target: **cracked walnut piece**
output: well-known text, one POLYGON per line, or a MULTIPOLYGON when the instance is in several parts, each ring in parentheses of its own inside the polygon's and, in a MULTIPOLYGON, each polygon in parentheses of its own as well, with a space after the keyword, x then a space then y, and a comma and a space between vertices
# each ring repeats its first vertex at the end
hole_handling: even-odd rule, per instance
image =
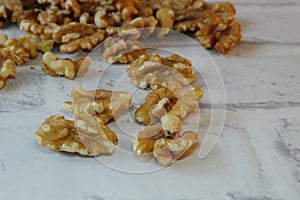
POLYGON ((162 128, 166 131, 172 133, 180 131, 181 121, 183 119, 189 114, 198 109, 198 103, 203 96, 204 94, 203 90, 198 86, 194 86, 187 91, 185 93, 177 102, 169 112, 162 116, 161 120, 162 126, 162 128))
POLYGON ((161 166, 167 166, 171 164, 175 161, 186 157, 192 154, 198 145, 199 143, 199 138, 198 134, 193 131, 187 131, 180 135, 177 133, 170 134, 162 129, 162 125, 154 125, 150 126, 146 126, 143 130, 139 131, 133 139, 133 150, 139 158, 143 158, 143 159, 151 157, 152 154, 161 166))
POLYGON ((182 159, 192 154, 198 145, 198 134, 192 131, 185 131, 182 136, 177 137, 173 139, 166 139, 162 138, 157 140, 154 144, 153 153, 153 155, 156 159, 159 165, 164 166, 168 166, 178 159, 182 159))
POLYGON ((165 87, 169 89, 179 97, 181 96, 182 86, 185 86, 191 83, 195 80, 195 74, 192 68, 192 65, 190 61, 176 54, 163 58, 157 54, 150 55, 142 55, 136 60, 128 66, 127 71, 128 76, 131 78, 131 82, 137 87, 142 89, 146 89, 149 85, 151 89, 156 89, 161 87, 165 87))
POLYGON ((118 37, 114 36, 114 37, 107 38, 104 43, 103 51, 103 60, 104 60, 109 63, 130 63, 132 62, 141 56, 145 54, 144 45, 140 42, 137 40, 133 40, 125 39, 118 37))
POLYGON ((159 27, 161 27, 161 29, 158 29, 157 36, 158 39, 163 40, 166 34, 167 35, 169 33, 170 29, 174 28, 173 27, 174 21, 174 12, 172 9, 166 8, 162 8, 158 10, 156 14, 156 17, 159 23, 159 27))
POLYGON ((145 103, 140 106, 136 111, 135 113, 135 117, 138 122, 143 124, 146 125, 154 124, 155 122, 159 121, 162 116, 166 113, 169 112, 176 103, 178 99, 174 93, 168 89, 166 88, 160 88, 156 90, 154 90, 149 92, 145 98, 145 103))
POLYGON ((81 76, 82 75, 88 70, 90 66, 92 61, 89 57, 83 57, 75 59, 74 61, 70 59, 62 59, 57 57, 54 53, 50 52, 46 52, 43 56, 42 70, 47 74, 51 76, 64 76, 69 79, 73 79, 77 76, 81 76))
POLYGON ((64 109, 68 112, 76 116, 84 113, 94 115, 106 124, 113 121, 124 113, 128 108, 130 104, 132 99, 131 95, 125 92, 111 91, 100 89, 96 90, 92 90, 86 91, 81 87, 73 89, 72 94, 73 102, 69 101, 64 102, 64 109))
POLYGON ((12 60, 8 59, 2 60, 1 58, 0 69, 0 89, 4 87, 6 84, 6 80, 11 78, 15 78, 16 76, 16 65, 12 60))
POLYGON ((231 22, 227 28, 222 32, 218 41, 215 46, 215 49, 219 52, 224 54, 230 51, 233 47, 236 44, 242 40, 241 31, 241 25, 239 21, 235 20, 236 21, 231 22))
POLYGON ((8 17, 10 17, 10 21, 14 23, 18 21, 18 19, 21 15, 23 11, 23 5, 21 1, 19 0, 0 0, 0 5, 3 5, 5 8, 7 12, 6 12, 8 17))
POLYGON ((102 122, 98 120, 90 115, 79 115, 75 121, 76 122, 65 119, 64 116, 59 115, 55 115, 46 119, 39 127, 35 134, 38 143, 44 146, 53 150, 59 151, 63 151, 71 153, 78 153, 82 155, 90 156, 94 156, 102 154, 110 154, 113 152, 114 146, 117 142, 117 138, 116 134, 112 131, 102 122))

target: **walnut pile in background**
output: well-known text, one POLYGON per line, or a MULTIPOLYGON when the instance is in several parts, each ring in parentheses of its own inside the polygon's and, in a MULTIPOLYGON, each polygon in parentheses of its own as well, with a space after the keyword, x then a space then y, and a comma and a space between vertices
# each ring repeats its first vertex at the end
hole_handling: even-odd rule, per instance
POLYGON ((91 51, 94 47, 108 37, 136 28, 151 27, 144 30, 142 34, 142 38, 146 38, 154 33, 158 39, 163 40, 171 29, 185 33, 193 33, 203 47, 207 49, 215 48, 219 53, 228 53, 235 45, 241 41, 241 23, 235 19, 236 10, 232 3, 228 2, 206 2, 203 0, 182 0, 178 1, 164 0, 110 0, 106 1, 90 0, 62 0, 58 1, 38 0, 0 0, 0 27, 3 27, 5 21, 18 24, 20 28, 36 41, 54 40, 56 44, 60 46, 60 51, 66 53, 72 53, 83 50, 91 51), (154 32, 154 27, 159 27, 164 28, 154 32))

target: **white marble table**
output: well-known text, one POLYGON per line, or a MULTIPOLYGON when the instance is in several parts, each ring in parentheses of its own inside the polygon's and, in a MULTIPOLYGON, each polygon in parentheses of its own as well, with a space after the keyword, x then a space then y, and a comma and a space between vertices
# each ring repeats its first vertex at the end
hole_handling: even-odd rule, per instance
MULTIPOLYGON (((209 53, 218 66, 224 80, 227 96, 227 115, 224 129, 217 145, 210 155, 202 160, 198 160, 196 154, 165 169, 150 173, 137 175, 118 172, 101 164, 97 160, 57 153, 43 148, 36 143, 33 134, 39 124, 50 115, 61 112, 61 103, 70 98, 69 94, 74 82, 65 79, 45 76, 40 69, 41 55, 23 67, 18 67, 17 79, 8 81, 7 85, 0 93, 0 200, 37 199, 100 200, 105 199, 174 199, 267 200, 295 200, 300 199, 300 68, 300 28, 299 24, 300 14, 300 0, 234 0, 238 11, 237 16, 243 24, 243 41, 228 55, 220 55, 211 50, 209 53)), ((14 26, 0 31, 0 33, 11 33, 13 29, 15 35, 21 35, 14 26)))

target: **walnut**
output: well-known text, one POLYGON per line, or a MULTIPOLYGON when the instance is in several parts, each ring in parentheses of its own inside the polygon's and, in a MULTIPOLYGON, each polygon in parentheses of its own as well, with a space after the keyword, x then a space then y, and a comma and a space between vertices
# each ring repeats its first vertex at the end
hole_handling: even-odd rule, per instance
POLYGON ((36 40, 37 40, 41 39, 42 41, 51 40, 52 38, 52 33, 54 29, 58 27, 58 25, 53 23, 48 25, 42 25, 33 21, 34 20, 28 19, 24 19, 23 21, 22 19, 19 25, 19 28, 25 32, 28 36, 36 40))
POLYGON ((143 17, 149 17, 153 16, 153 9, 150 7, 143 7, 145 6, 141 7, 140 12, 140 16, 143 17))
POLYGON ((163 166, 167 166, 178 159, 182 159, 192 154, 198 145, 198 134, 192 131, 187 131, 180 135, 179 132, 171 134, 162 129, 162 125, 153 125, 151 126, 146 126, 143 130, 139 131, 133 139, 133 150, 137 155, 138 157, 143 158, 148 158, 153 155, 156 159, 159 164, 163 166))
POLYGON ((165 113, 169 112, 177 101, 178 98, 173 92, 166 88, 159 88, 159 89, 149 92, 147 96, 145 98, 145 103, 140 106, 136 111, 135 113, 135 117, 138 122, 143 124, 145 125, 149 125, 154 123, 160 120, 160 119, 165 113))
POLYGON ((109 91, 101 89, 95 90, 86 91, 81 87, 73 89, 72 94, 73 102, 68 101, 64 102, 64 109, 68 112, 74 115, 79 115, 83 113, 94 115, 106 124, 113 121, 124 113, 128 108, 131 102, 131 95, 125 92, 109 91))
POLYGON ((66 0, 65 3, 65 9, 72 11, 74 13, 73 16, 76 20, 77 19, 81 16, 81 7, 77 0, 66 0))
POLYGON ((105 39, 105 31, 100 29, 98 30, 92 25, 81 23, 74 22, 69 24, 60 26, 53 30, 52 37, 55 42, 60 44, 63 43, 60 47, 60 52, 65 53, 71 53, 82 50, 88 50, 90 51, 97 45, 105 39))
POLYGON ((229 52, 236 44, 242 40, 241 31, 241 25, 239 21, 235 20, 234 21, 230 23, 228 27, 222 32, 218 41, 215 46, 215 49, 219 52, 224 54, 225 53, 229 52))
POLYGON ((14 61, 16 65, 21 65, 28 62, 30 57, 34 59, 37 55, 37 48, 36 43, 32 42, 27 38, 22 36, 22 37, 16 39, 16 38, 7 39, 7 35, 2 35, 2 42, 0 50, 2 55, 6 59, 10 59, 14 61))
POLYGON ((54 44, 54 40, 47 40, 37 43, 37 50, 41 52, 45 53, 49 51, 52 51, 54 44))
POLYGON ((113 37, 107 38, 104 43, 103 52, 103 60, 109 63, 118 63, 116 62, 123 63, 128 63, 132 62, 141 56, 145 54, 144 45, 140 42, 137 40, 131 40, 127 39, 127 40, 120 37, 115 36, 113 37))
POLYGON ((114 144, 117 143, 117 138, 116 134, 103 124, 104 123, 89 115, 79 115, 75 121, 76 122, 65 119, 64 116, 59 115, 55 115, 46 119, 39 127, 35 134, 38 143, 44 146, 53 150, 59 151, 63 151, 73 153, 78 153, 82 155, 89 156, 94 156, 102 154, 111 154, 114 148, 114 144))
POLYGON ((79 22, 82 23, 89 23, 90 21, 91 16, 90 15, 88 12, 83 12, 85 13, 82 13, 79 19, 79 22))
POLYGON ((2 28, 5 18, 6 20, 8 16, 7 17, 7 13, 4 5, 0 5, 0 28, 2 28))
POLYGON ((103 8, 99 8, 94 17, 94 21, 95 25, 99 28, 106 28, 106 27, 115 25, 121 21, 121 18, 119 13, 118 12, 114 12, 108 13, 107 9, 103 8))
POLYGON ((216 15, 220 17, 223 23, 228 24, 234 20, 236 12, 235 8, 233 4, 227 1, 225 2, 216 2, 206 3, 205 6, 208 9, 213 11, 216 15))
POLYGON ((140 38, 147 39, 155 30, 156 25, 157 27, 158 21, 152 16, 150 17, 138 17, 129 22, 125 22, 122 26, 118 27, 110 26, 105 28, 108 36, 113 36, 117 34, 122 38, 136 40, 140 38))
POLYGON ((159 29, 157 34, 157 38, 161 40, 164 39, 165 35, 173 28, 174 18, 174 13, 172 9, 166 8, 162 8, 157 11, 156 16, 159 23, 159 26, 163 29, 159 29))
POLYGON ((17 23, 18 19, 21 15, 23 11, 23 5, 21 1, 19 0, 1 0, 0 3, 1 3, 0 5, 4 5, 4 6, 7 11, 7 16, 11 17, 10 18, 10 21, 15 23, 16 21, 17 23))
POLYGON ((148 55, 142 55, 136 60, 128 66, 127 71, 128 76, 131 78, 131 82, 138 88, 145 89, 149 86, 153 89, 156 89, 161 87, 165 87, 171 90, 177 96, 181 96, 182 87, 191 83, 195 80, 195 74, 191 66, 191 62, 184 58, 178 55, 173 55, 169 57, 165 58, 160 57, 157 53, 150 56, 148 55))
POLYGON ((1 55, 0 59, 1 63, 0 64, 0 89, 4 87, 6 83, 6 80, 11 78, 15 78, 16 76, 16 64, 10 59, 4 59, 1 55))
POLYGON ((198 37, 197 38, 203 47, 208 49, 214 47, 214 46, 218 39, 219 33, 225 29, 227 27, 223 25, 225 24, 221 24, 221 20, 214 12, 209 10, 204 10, 206 11, 201 12, 201 16, 200 16, 196 19, 190 21, 186 21, 180 22, 175 23, 174 28, 176 31, 183 32, 192 31, 197 33, 194 34, 198 37))
POLYGON ((168 113, 167 113, 161 117, 162 128, 166 131, 172 133, 178 132, 180 129, 181 124, 181 120, 183 119, 189 114, 195 111, 198 107, 198 103, 204 94, 202 89, 198 86, 194 86, 187 91, 185 93, 177 102, 168 113))
POLYGON ((43 56, 43 60, 42 69, 45 73, 51 76, 64 76, 69 79, 73 79, 77 76, 81 75, 85 72, 87 71, 91 64, 91 59, 88 57, 75 59, 74 61, 70 59, 62 59, 57 57, 54 53, 50 52, 46 52, 43 56))
POLYGON ((125 20, 130 20, 138 16, 140 8, 141 8, 141 1, 139 0, 119 0, 116 2, 116 6, 118 10, 121 14, 122 19, 125 20))
POLYGON ((149 156, 149 154, 152 154, 154 148, 154 144, 156 140, 162 137, 163 137, 163 130, 161 126, 162 125, 155 125, 151 126, 148 126, 144 127, 144 129, 137 133, 137 134, 133 139, 133 151, 139 156, 149 156))
POLYGON ((198 134, 192 131, 187 131, 181 136, 177 137, 173 139, 168 139, 162 138, 155 141, 153 149, 153 155, 156 159, 159 165, 163 166, 167 166, 171 164, 175 161, 179 159, 181 159, 188 156, 189 155, 195 150, 198 145, 198 134))

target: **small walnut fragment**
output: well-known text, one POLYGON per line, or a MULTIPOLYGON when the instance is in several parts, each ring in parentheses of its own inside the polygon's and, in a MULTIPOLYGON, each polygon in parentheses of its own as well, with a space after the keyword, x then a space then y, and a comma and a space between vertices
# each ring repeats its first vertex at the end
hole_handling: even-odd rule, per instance
POLYGON ((47 74, 51 76, 64 76, 69 79, 73 79, 77 76, 83 75, 89 68, 92 62, 90 58, 88 57, 84 57, 78 58, 74 60, 68 59, 62 59, 57 57, 54 53, 50 52, 46 52, 43 56, 42 70, 47 74))
POLYGON ((121 14, 122 19, 125 20, 130 20, 138 16, 139 12, 140 9, 142 5, 140 0, 117 0, 116 5, 116 6, 118 10, 121 14))
POLYGON ((143 130, 139 131, 133 139, 133 150, 139 158, 148 158, 153 156, 161 166, 167 166, 171 164, 175 161, 186 157, 192 154, 198 145, 199 138, 197 133, 193 131, 187 131, 180 135, 179 132, 171 134, 163 130, 161 125, 153 125, 151 126, 146 126, 143 130))
POLYGON ((4 60, 5 59, 1 59, 0 68, 0 89, 4 87, 6 84, 6 80, 8 79, 15 78, 16 76, 16 65, 12 60, 8 59, 4 60))
POLYGON ((156 17, 159 23, 159 27, 163 28, 161 29, 159 29, 157 34, 157 38, 161 40, 163 40, 166 34, 168 34, 171 28, 172 30, 174 22, 174 17, 175 15, 173 10, 169 8, 162 8, 158 10, 156 14, 156 17))
POLYGON ((187 91, 185 93, 177 102, 172 108, 169 112, 162 116, 161 120, 162 126, 163 129, 168 132, 173 133, 180 131, 181 121, 183 119, 189 114, 197 110, 198 108, 198 103, 203 96, 204 94, 203 90, 198 86, 194 86, 187 91))
POLYGON ((64 102, 64 109, 68 112, 76 116, 84 113, 92 115, 98 118, 106 124, 116 119, 122 115, 128 108, 131 102, 131 95, 125 92, 111 91, 101 89, 95 90, 85 90, 81 87, 73 89, 72 94, 73 102, 69 101, 64 102))
POLYGON ((238 43, 242 40, 241 31, 241 25, 239 21, 235 20, 234 21, 230 23, 228 27, 222 32, 218 41, 215 46, 215 49, 219 52, 224 54, 228 52, 238 43))
POLYGON ((140 106, 136 111, 135 113, 135 117, 138 122, 143 124, 145 125, 149 125, 154 123, 160 120, 160 119, 165 113, 169 112, 176 103, 178 99, 178 98, 173 92, 166 88, 159 88, 159 89, 149 92, 147 96, 145 98, 145 103, 140 106))
POLYGON ((128 66, 127 71, 128 76, 131 78, 131 82, 137 87, 143 89, 147 88, 149 85, 151 89, 156 89, 161 87, 165 87, 169 89, 178 96, 181 96, 182 86, 185 86, 191 83, 195 80, 195 74, 192 68, 190 61, 180 56, 175 54, 165 58, 162 57, 157 54, 150 55, 142 55, 136 60, 128 66))
POLYGON ((68 120, 64 118, 64 116, 59 115, 55 115, 46 119, 39 127, 35 134, 38 143, 44 146, 53 150, 59 151, 63 151, 71 153, 78 153, 82 155, 89 156, 94 156, 102 154, 110 154, 113 152, 114 146, 117 142, 117 138, 116 134, 107 127, 99 120, 89 115, 83 115, 79 116, 75 121, 68 120))
POLYGON ((159 165, 164 166, 168 166, 177 160, 186 157, 191 154, 195 150, 198 145, 198 134, 192 131, 188 131, 184 133, 182 134, 184 135, 174 138, 176 139, 168 139, 162 138, 156 141, 154 145, 153 152, 153 154, 157 161, 159 165))
POLYGON ((119 12, 108 12, 108 10, 102 7, 100 8, 99 8, 95 14, 94 18, 94 22, 97 27, 100 28, 105 28, 109 26, 113 26, 116 25, 121 22, 121 17, 119 12))

